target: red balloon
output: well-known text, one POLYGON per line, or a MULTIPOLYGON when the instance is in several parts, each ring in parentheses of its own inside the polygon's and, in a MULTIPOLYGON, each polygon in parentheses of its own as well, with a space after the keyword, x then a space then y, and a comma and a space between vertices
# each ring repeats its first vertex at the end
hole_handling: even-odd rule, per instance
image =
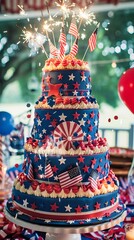
POLYGON ((118 92, 121 99, 131 112, 134 114, 134 68, 132 68, 128 69, 125 73, 124 72, 120 79, 118 85, 118 92))

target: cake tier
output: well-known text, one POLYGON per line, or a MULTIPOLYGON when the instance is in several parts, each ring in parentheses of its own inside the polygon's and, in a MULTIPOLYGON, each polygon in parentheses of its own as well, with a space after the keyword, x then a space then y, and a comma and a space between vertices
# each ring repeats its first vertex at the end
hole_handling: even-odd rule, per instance
POLYGON ((41 196, 36 196, 25 193, 20 192, 19 190, 13 189, 13 199, 15 207, 22 212, 37 218, 63 221, 68 220, 82 220, 87 219, 100 218, 106 215, 106 214, 111 215, 112 212, 117 210, 119 203, 117 198, 118 192, 119 191, 116 191, 102 195, 98 195, 91 198, 84 197, 66 198, 45 198, 41 196))
MULTIPOLYGON (((50 153, 52 154, 46 154, 47 150, 48 149, 38 148, 34 148, 29 144, 26 145, 25 156, 25 161, 23 167, 24 172, 28 175, 30 174, 31 169, 32 167, 33 177, 35 179, 39 179, 44 181, 48 181, 48 178, 46 173, 47 171, 47 166, 49 162, 49 166, 52 171, 52 173, 49 179, 52 182, 58 183, 60 174, 65 172, 74 167, 78 166, 78 167, 80 171, 80 176, 82 177, 81 182, 89 182, 89 178, 92 173, 92 171, 95 171, 97 175, 97 179, 102 179, 108 176, 110 168, 109 155, 108 151, 103 151, 107 148, 103 146, 100 150, 100 153, 96 153, 92 151, 91 150, 92 154, 89 154, 85 155, 83 150, 79 155, 74 152, 73 156, 69 154, 67 155, 61 153, 57 155, 50 153)), ((51 152, 54 152, 53 149, 50 149, 51 152)), ((96 150, 97 152, 97 148, 95 148, 96 150)))
POLYGON ((84 96, 89 97, 91 93, 91 83, 90 74, 88 70, 84 70, 66 69, 65 70, 61 70, 45 71, 42 78, 42 94, 46 96, 48 96, 52 95, 53 92, 54 94, 54 90, 59 90, 59 93, 57 93, 58 95, 67 96, 84 96))
POLYGON ((51 139, 55 145, 59 145, 60 146, 63 144, 65 147, 65 149, 75 148, 76 145, 80 142, 81 142, 89 140, 97 138, 98 134, 98 130, 99 114, 98 109, 70 109, 66 108, 62 109, 37 109, 36 107, 35 112, 34 123, 32 131, 32 137, 36 139, 44 140, 46 137, 51 138, 51 139))
POLYGON ((52 224, 51 222, 55 221, 59 224, 75 224, 75 221, 84 221, 85 224, 93 224, 99 222, 108 221, 112 217, 114 212, 114 217, 119 214, 118 188, 116 184, 112 183, 112 179, 109 174, 107 179, 103 180, 100 185, 100 189, 92 191, 88 185, 73 186, 68 188, 62 189, 56 184, 52 185, 49 181, 47 184, 34 181, 29 181, 25 174, 21 173, 15 181, 12 194, 13 206, 13 211, 17 211, 21 212, 20 216, 23 220, 23 215, 29 217, 31 221, 38 221, 42 220, 46 223, 52 224), (111 183, 107 180, 111 178, 111 183))

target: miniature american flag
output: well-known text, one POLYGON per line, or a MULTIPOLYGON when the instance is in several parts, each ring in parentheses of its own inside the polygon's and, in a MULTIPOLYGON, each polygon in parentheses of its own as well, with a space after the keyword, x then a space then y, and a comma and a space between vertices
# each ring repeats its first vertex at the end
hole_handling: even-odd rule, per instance
POLYGON ((75 19, 73 18, 72 17, 72 22, 71 22, 69 30, 69 34, 73 35, 76 39, 78 35, 78 31, 75 19))
POLYGON ((72 47, 70 53, 70 55, 75 56, 77 54, 78 50, 78 38, 77 38, 72 47))
POLYGON ((31 181, 32 180, 34 179, 33 170, 32 164, 30 162, 28 172, 28 177, 31 181))
POLYGON ((66 40, 66 36, 64 32, 64 25, 62 28, 62 32, 61 30, 59 41, 60 45, 60 53, 59 57, 61 60, 64 56, 65 52, 66 40))
POLYGON ((47 165, 45 167, 45 178, 49 178, 53 176, 53 173, 52 168, 50 164, 51 163, 47 163, 47 165))
POLYGON ((97 37, 97 33, 99 25, 99 23, 96 28, 90 37, 88 41, 88 44, 91 52, 92 51, 96 48, 97 37))
POLYGON ((95 190, 97 189, 97 185, 98 175, 97 171, 93 170, 92 170, 88 179, 90 183, 92 188, 95 190))
POLYGON ((81 182, 82 178, 82 176, 78 167, 76 166, 77 167, 73 167, 73 168, 58 175, 61 187, 63 188, 72 186, 80 182, 81 182))
POLYGON ((58 56, 58 50, 49 39, 49 43, 50 53, 54 56, 58 56))

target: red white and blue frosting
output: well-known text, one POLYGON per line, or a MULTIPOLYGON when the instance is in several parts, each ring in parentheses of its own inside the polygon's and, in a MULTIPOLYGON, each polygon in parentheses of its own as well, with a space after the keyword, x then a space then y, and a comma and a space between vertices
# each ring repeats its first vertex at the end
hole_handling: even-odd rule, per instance
POLYGON ((14 183, 12 194, 12 200, 8 202, 6 208, 9 213, 17 219, 32 223, 44 225, 61 225, 70 226, 83 224, 89 225, 102 223, 118 217, 123 212, 123 207, 120 206, 118 198, 118 180, 110 169, 109 148, 106 139, 100 137, 98 132, 99 120, 99 107, 95 98, 91 96, 91 79, 89 69, 87 63, 71 56, 66 56, 61 60, 51 58, 47 60, 43 69, 42 86, 42 94, 35 104, 35 109, 33 126, 30 137, 26 140, 23 168, 23 173, 19 174, 14 183))

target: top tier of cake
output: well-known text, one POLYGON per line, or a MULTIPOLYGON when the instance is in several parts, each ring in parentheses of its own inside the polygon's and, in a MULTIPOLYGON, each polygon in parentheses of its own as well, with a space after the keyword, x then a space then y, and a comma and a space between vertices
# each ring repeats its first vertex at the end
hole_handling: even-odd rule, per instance
POLYGON ((61 96, 84 96, 89 97, 91 94, 91 81, 88 63, 74 57, 70 55, 66 55, 62 60, 60 60, 56 58, 51 58, 47 60, 43 69, 42 88, 43 95, 48 96, 55 95, 56 97, 61 96))

